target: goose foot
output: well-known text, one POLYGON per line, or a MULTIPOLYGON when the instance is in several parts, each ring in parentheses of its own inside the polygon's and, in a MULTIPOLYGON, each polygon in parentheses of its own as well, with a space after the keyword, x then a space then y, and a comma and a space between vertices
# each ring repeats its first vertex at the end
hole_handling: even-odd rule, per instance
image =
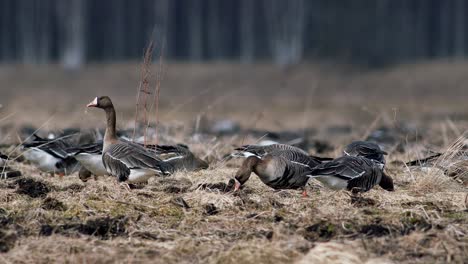
POLYGON ((302 197, 305 198, 309 197, 307 192, 308 191, 304 189, 301 194, 302 194, 302 197))

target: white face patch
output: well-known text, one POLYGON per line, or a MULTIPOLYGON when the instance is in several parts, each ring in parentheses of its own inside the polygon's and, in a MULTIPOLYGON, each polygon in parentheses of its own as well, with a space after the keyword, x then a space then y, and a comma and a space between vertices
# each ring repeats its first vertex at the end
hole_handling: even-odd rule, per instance
POLYGON ((87 105, 87 107, 96 106, 98 105, 98 97, 95 97, 93 101, 87 105))

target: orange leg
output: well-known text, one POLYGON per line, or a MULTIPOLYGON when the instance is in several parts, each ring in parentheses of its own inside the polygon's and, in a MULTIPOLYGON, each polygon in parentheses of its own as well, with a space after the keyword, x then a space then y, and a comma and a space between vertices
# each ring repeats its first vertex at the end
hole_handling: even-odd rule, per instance
POLYGON ((302 197, 304 198, 308 197, 308 195, 307 190, 304 189, 302 193, 302 197))

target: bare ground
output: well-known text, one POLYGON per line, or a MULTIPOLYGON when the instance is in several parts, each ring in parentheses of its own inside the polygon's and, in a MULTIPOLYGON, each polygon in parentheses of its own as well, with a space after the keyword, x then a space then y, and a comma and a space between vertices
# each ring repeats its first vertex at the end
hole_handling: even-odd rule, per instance
MULTIPOLYGON (((16 162, 11 166, 22 171, 24 177, 0 181, 0 263, 43 263, 56 262, 79 263, 288 263, 296 261, 300 263, 466 263, 468 259, 468 208, 467 184, 468 166, 450 151, 440 159, 437 165, 458 163, 456 173, 446 173, 438 166, 407 168, 402 162, 424 156, 428 150, 445 151, 456 141, 455 150, 464 149, 468 118, 466 106, 467 64, 438 62, 433 64, 408 65, 376 71, 356 70, 348 66, 320 65, 304 65, 285 71, 266 65, 247 66, 231 65, 168 65, 162 89, 161 121, 168 127, 161 135, 161 142, 185 142, 199 155, 211 161, 210 169, 199 172, 180 172, 168 178, 156 178, 140 189, 127 190, 113 179, 104 177, 84 183, 75 175, 60 178, 42 174, 29 164, 16 162), (387 192, 377 188, 357 198, 343 191, 335 192, 310 183, 308 198, 302 198, 298 191, 275 191, 262 184, 257 177, 252 177, 239 195, 225 191, 225 185, 233 175, 240 161, 224 161, 223 157, 236 145, 255 142, 259 136, 251 134, 250 129, 267 129, 275 131, 293 131, 314 130, 307 134, 309 142, 319 140, 331 145, 321 155, 339 155, 342 145, 352 140, 364 138, 381 126, 400 133, 397 141, 386 145, 389 152, 387 171, 395 180, 396 192, 387 192), (193 136, 194 127, 204 133, 214 121, 228 119, 241 124, 240 132, 222 136, 210 133, 193 136)), ((36 69, 19 66, 2 66, 0 73, 1 86, 0 117, 2 143, 10 144, 24 125, 43 126, 45 130, 69 127, 101 127, 103 115, 94 111, 85 113, 83 106, 96 95, 108 94, 115 98, 119 113, 121 127, 131 127, 138 73, 138 65, 94 65, 79 73, 68 73, 52 66, 36 69)), ((318 149, 313 143, 307 148, 316 155, 318 149)), ((7 153, 15 147, 6 147, 7 153)))

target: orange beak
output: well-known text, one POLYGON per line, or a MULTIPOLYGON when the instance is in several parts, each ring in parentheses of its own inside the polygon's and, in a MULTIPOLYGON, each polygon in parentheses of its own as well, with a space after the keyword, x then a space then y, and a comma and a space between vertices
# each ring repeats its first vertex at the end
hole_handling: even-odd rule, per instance
POLYGON ((98 102, 98 98, 96 97, 93 101, 88 104, 87 103, 87 107, 97 107, 98 103, 97 100, 98 102))

